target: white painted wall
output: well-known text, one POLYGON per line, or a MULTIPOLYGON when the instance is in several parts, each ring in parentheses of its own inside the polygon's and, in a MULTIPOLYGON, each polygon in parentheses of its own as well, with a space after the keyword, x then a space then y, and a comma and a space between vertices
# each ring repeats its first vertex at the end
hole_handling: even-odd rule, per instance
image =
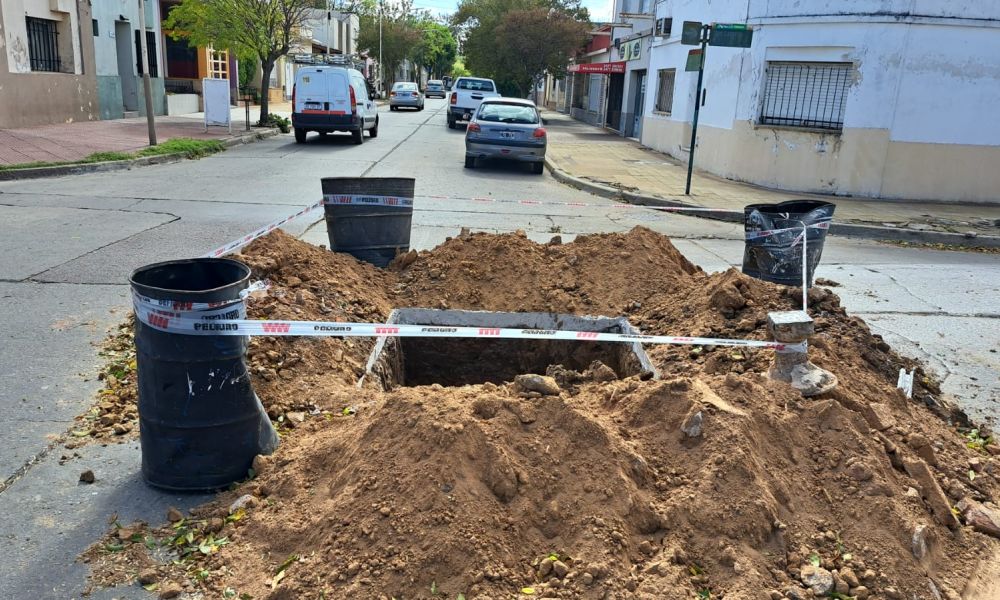
POLYGON ((1 0, 0 6, 3 16, 3 44, 6 50, 8 62, 8 68, 11 73, 31 73, 25 16, 60 21, 59 35, 71 34, 70 54, 60 41, 60 57, 64 64, 73 65, 67 72, 83 74, 82 54, 78 13, 75 0, 1 0))
POLYGON ((724 129, 731 128, 734 120, 756 121, 759 115, 766 60, 844 60, 856 63, 858 79, 848 95, 844 127, 889 129, 891 141, 1000 145, 1000 120, 997 116, 997 101, 1000 97, 1000 2, 968 0, 948 3, 906 0, 818 0, 806 3, 793 0, 736 0, 712 4, 709 10, 701 0, 669 0, 660 5, 657 17, 674 16, 674 35, 664 43, 654 44, 650 63, 651 85, 647 91, 647 108, 655 105, 657 69, 672 68, 678 69, 673 112, 669 118, 649 113, 648 118, 691 122, 696 74, 682 72, 690 46, 680 45, 681 21, 748 22, 756 29, 752 49, 708 48, 704 84, 708 97, 700 115, 700 123, 724 129), (961 15, 963 19, 921 18, 918 23, 901 22, 894 17, 790 17, 797 13, 823 14, 825 6, 836 6, 842 14, 852 5, 856 11, 876 12, 916 5, 931 13, 961 15), (976 19, 994 19, 977 23, 976 19))
MULTIPOLYGON (((772 153, 807 152, 825 154, 833 143, 836 149, 813 164, 819 170, 839 159, 832 186, 841 186, 862 161, 890 160, 891 151, 873 151, 868 136, 863 147, 851 150, 849 131, 882 135, 891 148, 893 143, 942 144, 962 145, 967 152, 976 147, 1000 150, 1000 120, 997 103, 1000 98, 1000 3, 995 0, 808 0, 724 0, 707 3, 702 0, 667 0, 657 5, 657 17, 673 17, 673 35, 651 49, 646 121, 655 127, 644 127, 642 143, 677 155, 686 153, 675 135, 668 143, 661 139, 666 131, 674 131, 692 120, 696 74, 683 72, 687 54, 692 47, 680 45, 682 21, 749 23, 755 30, 752 49, 708 47, 704 86, 708 97, 699 117, 700 125, 721 130, 740 129, 740 142, 746 141, 747 124, 756 125, 760 112, 767 60, 853 62, 857 74, 847 96, 843 137, 827 134, 796 134, 794 142, 778 128, 762 126, 756 130, 758 138, 774 131, 772 153), (672 115, 655 114, 658 69, 675 68, 677 72, 672 115), (664 128, 670 122, 678 127, 664 128)), ((715 171, 741 180, 745 177, 732 170, 738 161, 706 148, 704 168, 713 170, 713 157, 726 163, 715 171)), ((772 168, 766 178, 746 175, 747 180, 780 187, 780 175, 772 168)), ((843 193, 878 193, 882 188, 869 177, 863 189, 844 189, 843 193)), ((981 190, 957 195, 973 199, 983 196, 981 190)), ((887 162, 886 173, 894 166, 887 162)))

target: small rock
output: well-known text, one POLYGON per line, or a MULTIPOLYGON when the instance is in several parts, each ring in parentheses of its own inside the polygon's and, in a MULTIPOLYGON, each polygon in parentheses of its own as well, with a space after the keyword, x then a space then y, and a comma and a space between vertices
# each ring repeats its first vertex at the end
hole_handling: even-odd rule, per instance
POLYGON ((260 476, 268 470, 273 462, 271 456, 261 455, 256 455, 252 462, 252 468, 256 476, 260 476))
POLYGON ((868 588, 864 586, 857 586, 849 590, 849 595, 854 597, 858 600, 866 600, 870 597, 870 592, 868 588))
POLYGON ((861 576, 861 580, 866 584, 869 584, 873 583, 876 577, 876 573, 871 569, 866 569, 861 576))
POLYGON ((905 497, 919 499, 920 497, 920 492, 916 489, 912 487, 908 487, 904 495, 905 497))
POLYGON ((950 502, 941 489, 926 463, 921 460, 904 460, 904 467, 907 473, 915 480, 921 488, 923 498, 925 498, 935 518, 939 523, 947 526, 952 529, 957 529, 958 525, 957 518, 952 514, 950 502))
POLYGON ((543 395, 549 395, 558 396, 561 390, 554 378, 542 375, 532 374, 525 374, 516 376, 514 381, 515 387, 524 392, 537 392, 543 395))
POLYGON ((850 567, 845 567, 839 570, 839 575, 842 580, 847 583, 850 588, 858 587, 860 583, 857 576, 854 572, 850 567))
POLYGON ((870 427, 878 431, 884 431, 894 426, 896 423, 895 419, 890 410, 885 404, 879 403, 862 404, 863 415, 870 427))
POLYGON ((977 457, 973 457, 968 460, 969 468, 973 471, 977 473, 981 473, 983 469, 983 464, 981 460, 977 457))
POLYGON ((937 465, 937 459, 935 450, 926 437, 921 434, 914 434, 909 437, 908 443, 912 449, 916 451, 919 456, 930 465, 937 465))
POLYGON ((883 590, 883 594, 890 600, 903 600, 904 597, 902 593, 897 590, 893 587, 887 587, 883 590))
POLYGON ((224 519, 217 517, 211 517, 207 522, 205 528, 205 532, 210 533, 216 533, 221 532, 225 525, 224 519))
POLYGON ((539 563, 538 572, 538 576, 541 578, 546 578, 552 571, 555 560, 551 557, 547 557, 539 563))
POLYGON ((246 494, 241 496, 230 505, 229 510, 230 514, 234 513, 242 508, 251 508, 254 502, 254 498, 251 494, 246 494))
POLYGON ((167 518, 169 522, 174 523, 178 522, 184 519, 183 513, 174 507, 169 507, 166 514, 167 518))
POLYGON ((918 560, 923 560, 930 552, 930 548, 932 540, 932 530, 927 524, 918 524, 914 529, 911 540, 911 551, 918 560))
POLYGON ((288 287, 296 287, 301 285, 302 281, 299 277, 291 276, 285 279, 285 285, 288 287))
POLYGON ((526 232, 522 229, 518 229, 513 233, 518 237, 525 238, 527 237, 526 232))
POLYGON ((596 382, 608 382, 617 380, 618 377, 615 371, 601 361, 593 361, 584 373, 584 378, 596 382))
POLYGON ((436 268, 429 270, 428 274, 430 278, 436 280, 440 278, 442 274, 442 273, 441 269, 436 268))
POLYGON ((796 587, 791 587, 786 590, 786 597, 792 600, 807 600, 806 592, 800 588, 796 587))
POLYGON ((569 571, 569 567, 561 561, 557 560, 552 563, 552 573, 557 577, 561 579, 564 578, 569 571))
POLYGON ((872 470, 865 464, 859 461, 851 464, 847 469, 848 475, 853 479, 859 482, 867 481, 873 478, 872 470))
POLYGON ((354 561, 348 564, 347 570, 347 574, 352 577, 358 574, 361 569, 361 565, 358 561, 354 561))
POLYGON ((770 600, 783 600, 784 596, 782 593, 776 590, 770 590, 766 593, 770 600))
POLYGON ((836 574, 834 574, 834 591, 839 594, 843 595, 847 595, 850 587, 844 579, 840 577, 836 574))
POLYGON ((813 591, 816 596, 826 596, 834 589, 834 582, 832 574, 828 570, 808 564, 802 567, 799 574, 802 582, 813 591))
POLYGON ((149 568, 140 571, 138 575, 138 583, 142 585, 150 585, 158 581, 158 574, 155 569, 149 568))
POLYGON ((584 572, 581 577, 580 580, 583 585, 588 586, 592 584, 594 580, 594 576, 588 572, 584 572))
POLYGON ((703 416, 703 412, 696 406, 689 412, 681 426, 681 431, 688 437, 693 438, 698 437, 702 434, 703 416))
POLYGON ((391 514, 391 508, 388 506, 383 506, 379 509, 379 513, 384 517, 389 517, 391 514))
POLYGON ((80 474, 79 479, 80 482, 90 484, 94 483, 97 480, 93 471, 88 469, 80 474))
POLYGON ((304 412, 289 412, 285 414, 288 421, 295 423, 303 423, 306 416, 304 412))
POLYGON ((178 596, 183 592, 183 588, 179 584, 172 582, 166 582, 160 589, 159 598, 164 600, 174 598, 178 596))
POLYGON ((562 244, 562 240, 561 236, 557 235, 555 235, 549 240, 548 245, 551 246, 561 245, 562 244))
POLYGON ((964 498, 955 506, 961 514, 967 525, 971 526, 977 531, 1000 539, 1000 511, 989 508, 975 501, 968 498, 964 498))
POLYGON ((651 556, 656 552, 652 545, 648 540, 643 540, 638 546, 639 551, 646 555, 651 556))

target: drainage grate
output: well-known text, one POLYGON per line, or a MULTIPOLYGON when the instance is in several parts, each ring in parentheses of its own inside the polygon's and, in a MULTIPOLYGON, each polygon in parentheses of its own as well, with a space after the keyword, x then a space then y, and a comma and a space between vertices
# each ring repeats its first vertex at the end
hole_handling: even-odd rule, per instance
MULTIPOLYGON (((561 365, 565 368, 582 371, 595 360, 600 360, 622 377, 655 371, 640 344, 585 342, 525 339, 413 338, 384 338, 379 340, 369 358, 365 374, 358 386, 367 378, 387 390, 399 386, 416 386, 436 383, 445 386, 458 386, 490 382, 499 384, 523 373, 545 373, 549 365, 561 365)), ((597 332, 638 333, 624 318, 592 317, 546 313, 514 313, 407 308, 394 310, 388 319, 387 324, 417 324, 446 327, 493 327, 523 329, 562 329, 597 332)))

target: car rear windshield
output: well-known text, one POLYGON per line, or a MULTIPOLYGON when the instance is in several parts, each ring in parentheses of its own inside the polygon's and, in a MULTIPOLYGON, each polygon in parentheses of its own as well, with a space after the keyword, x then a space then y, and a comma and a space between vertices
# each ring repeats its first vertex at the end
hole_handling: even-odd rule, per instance
POLYGON ((495 89, 492 81, 486 80, 462 79, 457 84, 457 88, 461 90, 483 91, 488 92, 494 92, 495 89))
POLYGON ((520 104, 502 103, 482 103, 477 119, 480 121, 525 124, 537 124, 539 121, 538 113, 534 107, 520 104))
POLYGON ((399 90, 416 90, 417 88, 416 83, 396 83, 392 89, 399 90))

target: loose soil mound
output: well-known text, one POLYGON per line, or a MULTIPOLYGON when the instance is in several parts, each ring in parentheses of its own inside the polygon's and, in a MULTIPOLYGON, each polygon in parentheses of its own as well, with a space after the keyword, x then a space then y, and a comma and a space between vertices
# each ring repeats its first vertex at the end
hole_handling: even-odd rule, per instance
MULTIPOLYGON (((776 599, 818 597, 955 599, 999 550, 1000 543, 982 533, 998 489, 994 446, 978 435, 960 436, 944 418, 938 391, 927 377, 918 374, 912 401, 895 389, 896 372, 905 362, 859 320, 845 315, 835 294, 816 288, 809 293, 818 328, 810 352, 815 362, 837 375, 841 387, 820 398, 804 399, 790 386, 766 378, 770 352, 718 347, 655 347, 649 352, 663 380, 619 379, 600 363, 580 374, 554 365, 549 370, 562 389, 544 396, 514 383, 359 390, 353 387, 371 343, 357 340, 258 338, 251 350, 255 386, 272 416, 289 427, 275 456, 255 460, 256 476, 176 525, 150 530, 140 525, 94 547, 86 557, 99 567, 95 582, 128 581, 149 565, 134 558, 133 546, 157 538, 190 555, 183 565, 161 565, 143 578, 216 597, 291 598, 676 598, 776 599), (110 556, 132 557, 132 571, 108 567, 110 556), (971 508, 959 523, 951 508, 964 499, 971 508), (113 556, 103 550, 112 541, 127 547, 113 556)), ((638 228, 627 234, 585 236, 565 245, 537 245, 518 235, 463 235, 430 252, 401 256, 387 273, 277 234, 251 245, 243 259, 274 285, 266 298, 251 303, 251 317, 382 320, 393 305, 627 315, 646 332, 765 339, 766 312, 795 308, 797 293, 731 271, 708 276, 692 266, 663 236, 638 228)))

